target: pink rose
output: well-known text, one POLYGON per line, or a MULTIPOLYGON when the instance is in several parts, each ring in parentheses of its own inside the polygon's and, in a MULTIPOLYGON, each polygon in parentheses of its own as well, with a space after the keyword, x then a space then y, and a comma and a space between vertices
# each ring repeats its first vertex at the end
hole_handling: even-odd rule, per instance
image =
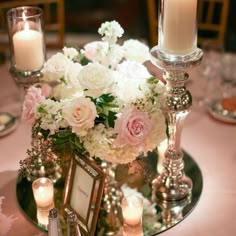
POLYGON ((117 134, 117 139, 116 137, 115 143, 116 145, 121 147, 126 145, 127 144, 132 145, 130 146, 135 146, 143 143, 149 134, 152 129, 152 123, 150 118, 149 118, 147 113, 143 112, 140 111, 134 108, 129 108, 131 109, 126 109, 124 113, 116 120, 114 129, 117 134))
POLYGON ((23 105, 22 118, 27 120, 32 124, 34 124, 35 120, 35 105, 40 103, 45 100, 45 98, 42 94, 42 90, 33 86, 31 86, 28 90, 27 94, 25 95, 25 99, 23 105))
POLYGON ((98 117, 95 104, 88 98, 81 97, 74 99, 70 104, 63 109, 63 115, 65 119, 69 124, 72 128, 72 132, 77 134, 79 136, 84 136, 88 133, 87 132, 88 129, 93 127, 94 125, 94 121, 97 116, 98 117))

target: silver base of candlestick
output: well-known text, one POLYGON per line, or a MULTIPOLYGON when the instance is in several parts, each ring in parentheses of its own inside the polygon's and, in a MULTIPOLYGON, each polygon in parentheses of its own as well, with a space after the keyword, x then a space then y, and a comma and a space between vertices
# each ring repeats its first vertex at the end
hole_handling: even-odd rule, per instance
POLYGON ((169 201, 179 201, 190 196, 192 188, 192 182, 190 178, 185 175, 184 170, 183 152, 182 152, 180 143, 182 130, 184 121, 190 110, 192 103, 192 97, 189 91, 185 88, 185 84, 189 77, 188 73, 186 71, 199 64, 200 64, 203 54, 201 50, 197 48, 192 54, 183 56, 168 55, 164 53, 156 45, 151 51, 151 60, 154 65, 163 70, 163 76, 167 83, 167 91, 165 95, 165 104, 163 104, 163 109, 168 125, 169 134, 167 151, 165 152, 165 156, 161 173, 152 181, 153 193, 153 199, 157 202, 164 200, 169 201))
POLYGON ((11 75, 15 81, 17 85, 24 88, 24 90, 26 90, 32 85, 39 83, 40 79, 43 75, 41 71, 20 71, 16 69, 16 68, 12 66, 9 71, 11 75))

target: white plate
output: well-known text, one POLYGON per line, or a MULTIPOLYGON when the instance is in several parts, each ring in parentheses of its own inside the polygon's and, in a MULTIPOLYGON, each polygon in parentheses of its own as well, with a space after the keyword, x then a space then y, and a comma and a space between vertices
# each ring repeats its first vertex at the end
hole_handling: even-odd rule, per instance
POLYGON ((223 101, 219 100, 218 101, 211 103, 208 108, 210 114, 216 119, 227 123, 236 124, 236 111, 232 112, 228 111, 222 108, 221 102, 223 101))
POLYGON ((0 112, 0 137, 4 136, 8 134, 14 130, 17 126, 18 122, 18 119, 10 114, 6 112, 0 112))

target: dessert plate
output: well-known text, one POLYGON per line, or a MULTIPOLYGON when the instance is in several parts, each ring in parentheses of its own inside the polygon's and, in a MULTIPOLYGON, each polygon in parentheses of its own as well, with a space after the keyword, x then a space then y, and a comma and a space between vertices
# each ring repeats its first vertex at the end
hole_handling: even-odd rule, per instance
POLYGON ((223 108, 221 104, 223 102, 220 100, 213 102, 208 106, 208 110, 211 115, 216 119, 227 123, 231 123, 236 124, 236 110, 234 111, 229 111, 223 108))
POLYGON ((17 117, 14 116, 7 112, 0 112, 0 137, 4 136, 10 133, 11 132, 17 127, 18 121, 17 117))

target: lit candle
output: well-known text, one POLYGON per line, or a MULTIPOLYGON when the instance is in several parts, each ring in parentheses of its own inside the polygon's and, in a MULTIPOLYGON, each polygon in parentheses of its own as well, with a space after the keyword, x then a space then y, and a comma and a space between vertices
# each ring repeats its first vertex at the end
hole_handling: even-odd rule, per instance
POLYGON ((17 31, 13 36, 13 44, 15 56, 15 63, 16 68, 22 71, 36 71, 41 69, 44 63, 44 54, 43 39, 43 35, 41 32, 34 30, 30 29, 29 22, 27 22, 23 14, 23 21, 24 29, 20 31, 17 31))
POLYGON ((176 55, 185 55, 190 54, 194 51, 197 46, 197 32, 196 34, 197 21, 196 17, 197 11, 197 0, 164 0, 163 3, 164 4, 162 20, 162 31, 159 35, 159 39, 160 49, 169 54, 176 55))
POLYGON ((137 196, 133 195, 132 196, 128 196, 123 198, 122 201, 122 213, 125 226, 126 225, 132 226, 136 226, 142 224, 143 203, 143 199, 137 196))
POLYGON ((42 210, 49 210, 53 208, 54 206, 54 194, 53 183, 50 179, 43 177, 35 180, 32 185, 34 197, 37 207, 37 209, 42 210))
POLYGON ((37 211, 37 216, 38 224, 44 227, 46 227, 48 225, 49 221, 48 217, 49 213, 50 210, 44 210, 46 211, 38 210, 37 211))

